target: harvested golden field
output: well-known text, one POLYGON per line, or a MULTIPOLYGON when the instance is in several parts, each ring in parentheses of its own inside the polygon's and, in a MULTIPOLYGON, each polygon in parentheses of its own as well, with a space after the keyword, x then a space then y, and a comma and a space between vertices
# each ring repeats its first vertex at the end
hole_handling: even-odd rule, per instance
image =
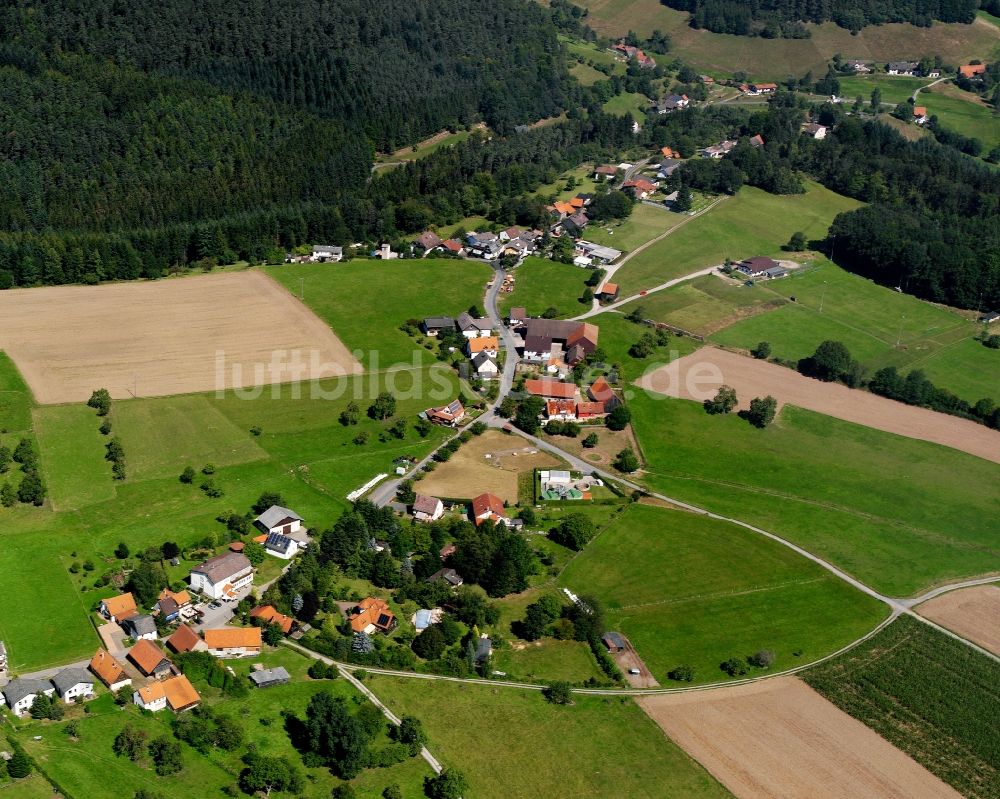
POLYGON ((968 420, 901 403, 863 391, 806 377, 791 369, 711 347, 706 347, 643 376, 638 385, 652 392, 668 396, 701 401, 712 397, 723 383, 735 389, 742 408, 746 408, 752 398, 772 395, 777 399, 779 410, 785 403, 890 433, 947 446, 1000 464, 1000 433, 968 420))
POLYGON ((127 282, 94 286, 64 286, 0 291, 0 347, 13 359, 40 404, 84 402, 95 388, 106 387, 114 398, 162 396, 288 382, 362 372, 360 364, 325 323, 263 272, 255 270, 145 282, 127 282))
POLYGON ((922 604, 916 609, 919 614, 994 653, 1000 656, 1000 584, 977 586, 951 591, 922 604))
POLYGON ((869 799, 957 799, 961 795, 863 724, 849 716, 804 683, 794 677, 781 677, 739 686, 677 694, 640 697, 637 702, 665 733, 700 763, 739 799, 771 799, 775 797, 809 797, 813 799, 841 799, 860 796, 869 799))
POLYGON ((415 486, 418 493, 457 499, 469 499, 485 492, 490 492, 513 505, 518 501, 518 484, 519 474, 538 468, 559 467, 560 460, 529 445, 520 437, 490 430, 464 444, 447 462, 439 464, 436 470, 430 473, 415 486))

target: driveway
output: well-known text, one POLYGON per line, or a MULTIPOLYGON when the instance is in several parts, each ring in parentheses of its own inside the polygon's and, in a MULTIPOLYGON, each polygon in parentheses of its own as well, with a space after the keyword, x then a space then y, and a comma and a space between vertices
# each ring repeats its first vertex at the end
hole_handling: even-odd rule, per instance
POLYGON ((99 635, 106 650, 113 656, 118 657, 124 655, 127 648, 124 644, 124 640, 126 635, 123 629, 117 623, 107 623, 98 628, 99 635))

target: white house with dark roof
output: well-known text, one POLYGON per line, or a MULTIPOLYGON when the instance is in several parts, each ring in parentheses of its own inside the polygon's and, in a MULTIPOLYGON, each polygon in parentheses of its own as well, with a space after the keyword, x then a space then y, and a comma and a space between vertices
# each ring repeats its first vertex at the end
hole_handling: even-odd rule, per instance
POLYGON ((63 701, 68 704, 78 700, 86 700, 94 697, 94 678, 86 668, 71 667, 58 672, 51 680, 56 692, 63 701))
POLYGON ((342 260, 343 256, 343 249, 341 246, 327 245, 314 245, 309 260, 313 262, 338 262, 342 260))
POLYGON ((270 554, 285 560, 291 560, 298 552, 299 545, 297 541, 288 536, 277 533, 269 533, 264 544, 265 550, 270 554))
POLYGON ((227 552, 204 562, 191 570, 190 583, 192 590, 202 593, 213 599, 236 599, 239 592, 250 587, 253 581, 253 567, 248 558, 241 553, 227 552))
POLYGON ((444 507, 442 501, 436 497, 427 495, 417 494, 412 507, 412 512, 415 519, 419 521, 428 522, 435 521, 441 518, 444 512, 444 507))
POLYGON ((493 326, 491 320, 487 318, 474 318, 467 312, 463 312, 456 320, 456 325, 463 336, 469 339, 483 337, 489 337, 493 335, 493 326))
POLYGON ((261 532, 269 534, 278 533, 286 535, 297 532, 301 529, 302 518, 292 510, 278 505, 272 505, 254 520, 254 524, 261 532))
POLYGON ((14 714, 20 716, 25 714, 29 711, 37 696, 41 694, 51 697, 55 692, 55 687, 48 681, 24 678, 20 678, 11 681, 4 687, 2 692, 7 705, 14 714))
POLYGON ((155 620, 149 615, 143 614, 130 617, 120 624, 127 634, 135 640, 154 640, 158 637, 155 620))

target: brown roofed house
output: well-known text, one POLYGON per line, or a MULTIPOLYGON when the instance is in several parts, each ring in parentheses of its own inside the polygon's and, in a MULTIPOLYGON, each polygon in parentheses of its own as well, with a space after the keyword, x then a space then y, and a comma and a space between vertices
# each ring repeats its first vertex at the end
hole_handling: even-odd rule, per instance
POLYGON ((152 676, 158 678, 164 677, 171 672, 172 664, 163 651, 151 641, 147 639, 142 639, 137 642, 128 653, 128 659, 146 676, 152 676))
POLYGON ((415 241, 416 244, 426 251, 430 251, 442 245, 442 241, 438 235, 431 231, 424 231, 415 241))
POLYGON ((597 418, 604 416, 607 411, 603 402, 578 402, 576 408, 576 415, 578 420, 585 420, 597 418))
POLYGON ((103 648, 99 648, 90 662, 89 667, 92 673, 112 691, 116 691, 121 687, 131 684, 131 680, 127 675, 122 664, 103 648))
POLYGON ((963 65, 959 67, 959 75, 965 78, 970 79, 985 73, 986 69, 986 64, 970 64, 968 65, 963 65))
POLYGON ((265 605, 254 608, 250 613, 251 618, 260 619, 267 624, 277 624, 285 635, 290 634, 294 621, 290 616, 280 613, 271 605, 265 605))
POLYGON ((133 594, 129 592, 112 597, 107 598, 101 601, 100 610, 105 617, 114 622, 119 622, 129 618, 137 614, 137 606, 133 594))
POLYGON ((443 503, 436 497, 428 495, 416 494, 412 507, 412 513, 417 520, 427 522, 435 521, 443 516, 444 510, 443 503))
POLYGON ((193 629, 186 625, 181 624, 173 634, 166 639, 166 643, 168 647, 178 654, 193 651, 203 651, 207 649, 207 645, 197 634, 193 629))
POLYGON ((610 413, 619 402, 612 388, 606 379, 602 376, 597 378, 588 390, 588 394, 593 401, 598 402, 602 404, 606 413, 610 413))
POLYGON ((487 492, 472 499, 472 513, 473 521, 477 526, 484 521, 489 520, 500 523, 507 524, 507 519, 503 502, 500 498, 491 493, 487 492))

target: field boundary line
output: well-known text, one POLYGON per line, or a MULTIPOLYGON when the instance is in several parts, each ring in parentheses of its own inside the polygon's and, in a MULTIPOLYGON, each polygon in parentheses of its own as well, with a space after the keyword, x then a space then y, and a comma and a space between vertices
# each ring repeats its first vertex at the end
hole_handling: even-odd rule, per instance
POLYGON ((636 610, 667 605, 682 604, 719 598, 741 596, 778 590, 789 586, 804 585, 826 581, 831 578, 825 575, 820 577, 798 580, 792 580, 781 583, 736 591, 710 593, 624 606, 615 608, 607 607, 605 612, 612 613, 623 611, 636 610))

